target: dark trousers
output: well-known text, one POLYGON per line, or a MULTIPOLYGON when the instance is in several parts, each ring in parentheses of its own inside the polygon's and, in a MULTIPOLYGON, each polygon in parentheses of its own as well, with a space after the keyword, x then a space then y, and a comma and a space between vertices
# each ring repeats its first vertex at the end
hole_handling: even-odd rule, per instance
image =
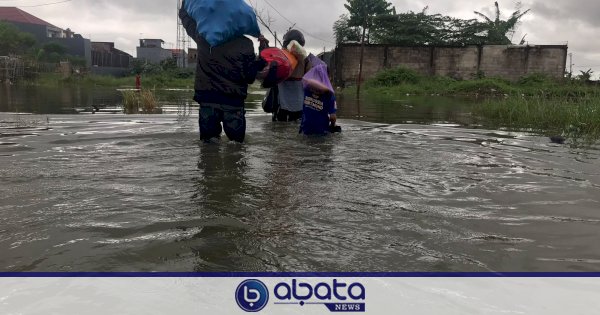
POLYGON ((296 121, 302 118, 303 111, 295 112, 293 112, 283 109, 279 106, 276 111, 273 114, 273 121, 278 121, 285 122, 296 121))
POLYGON ((242 143, 245 137, 246 125, 245 112, 244 108, 220 104, 200 103, 200 110, 199 120, 200 132, 200 139, 206 142, 213 138, 219 138, 223 129, 230 140, 242 143))

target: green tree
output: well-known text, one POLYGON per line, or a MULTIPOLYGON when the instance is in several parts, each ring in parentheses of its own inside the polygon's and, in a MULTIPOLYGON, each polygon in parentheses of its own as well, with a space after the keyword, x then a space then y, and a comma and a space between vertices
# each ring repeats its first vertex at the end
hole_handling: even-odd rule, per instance
POLYGON ((35 57, 36 61, 51 63, 57 63, 64 60, 67 60, 68 55, 66 55, 66 48, 58 43, 45 43, 40 48, 35 51, 35 57))
POLYGON ((487 34, 485 44, 495 44, 504 45, 511 44, 511 40, 507 35, 512 36, 521 18, 530 11, 529 9, 521 12, 520 8, 521 4, 517 2, 517 10, 511 14, 511 15, 507 21, 501 20, 501 14, 498 3, 496 0, 495 5, 495 16, 491 18, 480 12, 474 11, 475 14, 484 20, 482 24, 487 34))
POLYGON ((593 73, 592 69, 588 69, 587 71, 580 71, 581 75, 580 73, 577 77, 578 80, 585 82, 590 82, 592 77, 593 73))
POLYGON ((474 45, 481 45, 485 43, 487 34, 482 23, 474 19, 466 20, 455 18, 447 17, 446 30, 442 35, 443 42, 447 45, 457 46, 474 45))
POLYGON ((161 68, 165 71, 174 70, 178 68, 177 60, 174 56, 173 58, 169 58, 162 61, 160 63, 161 68))
POLYGON ((392 4, 384 0, 347 0, 347 4, 343 6, 349 11, 348 26, 353 27, 360 27, 362 32, 358 80, 357 85, 357 98, 360 98, 360 90, 362 78, 362 71, 364 56, 364 47, 367 33, 370 34, 370 31, 374 24, 375 19, 380 16, 395 14, 395 9, 392 4))
POLYGON ((30 49, 35 45, 36 41, 33 35, 27 33, 21 32, 14 26, 4 22, 0 22, 0 55, 4 55, 15 54, 19 55, 23 54, 30 49))
POLYGON ((340 17, 334 24, 333 29, 336 39, 336 43, 338 44, 350 42, 359 42, 361 38, 360 37, 360 28, 356 27, 349 26, 349 14, 345 14, 340 16, 340 17))
POLYGON ((422 11, 417 13, 412 11, 393 15, 380 16, 375 21, 373 33, 373 42, 381 44, 388 44, 408 46, 441 45, 464 46, 464 45, 481 44, 485 41, 485 32, 482 24, 475 19, 465 20, 439 14, 427 14, 428 7, 425 7, 422 11))
POLYGON ((359 27, 362 33, 361 42, 365 42, 367 35, 370 35, 371 30, 375 22, 376 18, 387 15, 395 14, 395 9, 392 4, 384 0, 347 0, 347 4, 344 5, 348 12, 348 18, 347 23, 349 27, 359 27))
POLYGON ((373 42, 383 44, 388 44, 408 46, 438 45, 443 43, 443 34, 445 27, 445 17, 439 14, 429 15, 426 13, 428 8, 426 7, 421 12, 417 13, 410 11, 406 13, 379 16, 375 21, 373 35, 373 42))

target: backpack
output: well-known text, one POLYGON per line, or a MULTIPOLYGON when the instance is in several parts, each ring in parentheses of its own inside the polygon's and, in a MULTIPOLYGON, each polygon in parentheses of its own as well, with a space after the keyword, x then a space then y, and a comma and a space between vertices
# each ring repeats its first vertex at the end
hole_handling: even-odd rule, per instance
POLYGON ((264 112, 268 113, 272 113, 276 112, 279 107, 279 101, 278 90, 277 85, 276 85, 269 89, 268 90, 262 103, 262 107, 264 112))

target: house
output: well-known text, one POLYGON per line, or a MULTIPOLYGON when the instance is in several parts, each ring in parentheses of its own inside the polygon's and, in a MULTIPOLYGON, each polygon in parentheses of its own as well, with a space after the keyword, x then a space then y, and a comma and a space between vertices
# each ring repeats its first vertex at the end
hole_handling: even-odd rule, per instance
POLYGON ((173 53, 170 49, 165 49, 161 46, 165 43, 162 39, 140 39, 140 45, 137 49, 137 59, 145 61, 149 63, 159 63, 166 59, 173 58, 173 53))
POLYGON ((173 59, 174 57, 177 61, 177 66, 181 68, 183 68, 187 67, 188 55, 183 49, 170 49, 172 56, 173 59))
POLYGON ((91 43, 89 39, 85 39, 80 35, 75 33, 69 29, 64 30, 24 11, 15 7, 0 7, 0 21, 6 22, 11 24, 21 31, 32 34, 35 38, 38 44, 56 43, 64 47, 67 54, 85 59, 87 67, 91 66, 91 43))
POLYGON ((64 31, 60 28, 53 25, 26 12, 16 7, 0 7, 0 21, 7 22, 14 25, 16 27, 21 31, 31 33, 37 40, 44 40, 48 38, 61 38, 65 37, 64 31))
POLYGON ((95 74, 104 75, 111 75, 120 76, 128 74, 130 68, 132 64, 133 58, 130 54, 115 48, 114 42, 91 42, 92 50, 92 65, 91 72, 95 74))

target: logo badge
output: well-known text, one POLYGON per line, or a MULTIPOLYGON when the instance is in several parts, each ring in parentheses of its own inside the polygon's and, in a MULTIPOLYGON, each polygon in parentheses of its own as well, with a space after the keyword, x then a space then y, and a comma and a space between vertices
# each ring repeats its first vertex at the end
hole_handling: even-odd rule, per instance
POLYGON ((243 310, 247 312, 258 312, 262 310, 267 305, 269 298, 269 293, 267 288, 264 283, 258 280, 253 279, 243 281, 237 288, 235 294, 236 301, 239 307, 243 310))

